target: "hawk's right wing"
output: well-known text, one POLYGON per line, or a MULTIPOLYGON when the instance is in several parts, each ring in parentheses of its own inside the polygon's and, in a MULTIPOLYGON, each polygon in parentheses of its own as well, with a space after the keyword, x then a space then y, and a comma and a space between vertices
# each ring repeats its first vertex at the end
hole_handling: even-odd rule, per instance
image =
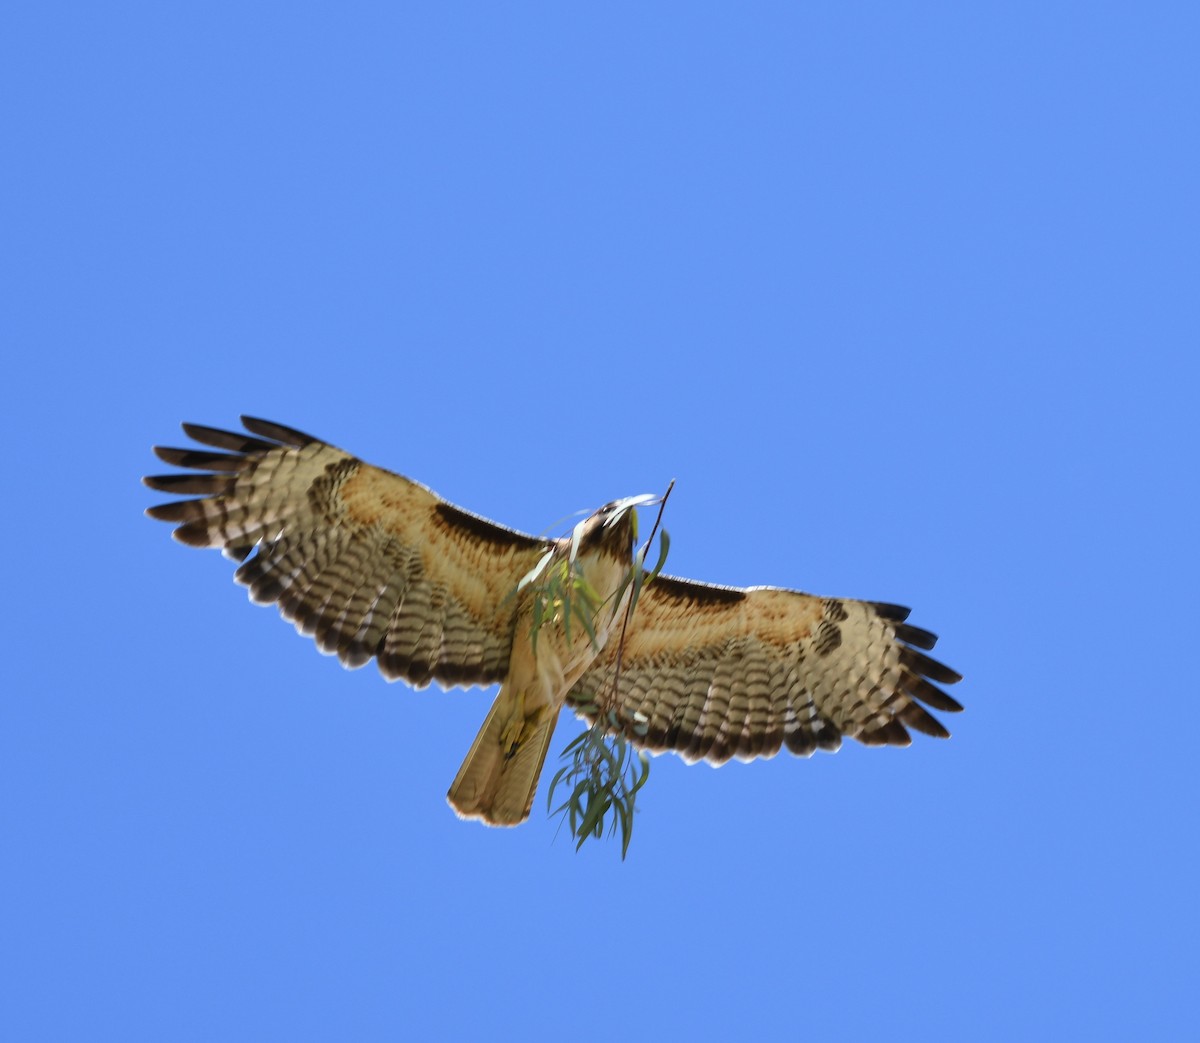
POLYGON ((498 683, 506 676, 513 637, 517 584, 553 543, 512 530, 449 504, 423 485, 366 463, 299 431, 250 417, 241 418, 251 436, 189 424, 182 427, 195 441, 226 452, 155 447, 164 462, 203 473, 177 473, 143 479, 152 489, 201 496, 150 507, 148 516, 179 524, 174 537, 194 547, 218 547, 241 564, 234 576, 258 603, 275 603, 300 633, 314 637, 319 649, 355 669, 375 656, 383 676, 421 686, 435 680, 444 686, 498 683))

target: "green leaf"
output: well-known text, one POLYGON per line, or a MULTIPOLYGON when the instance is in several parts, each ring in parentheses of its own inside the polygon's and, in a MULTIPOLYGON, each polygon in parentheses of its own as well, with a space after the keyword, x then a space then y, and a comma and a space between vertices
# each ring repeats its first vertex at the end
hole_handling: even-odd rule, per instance
POLYGON ((639 569, 634 575, 632 587, 631 602, 630 612, 634 611, 645 579, 645 572, 639 569))
POLYGON ((589 739, 591 732, 588 730, 581 733, 577 736, 566 746, 562 752, 562 756, 565 756, 573 751, 589 739))
POLYGON ((542 625, 544 606, 543 601, 539 598, 535 597, 532 610, 531 631, 531 642, 533 650, 536 656, 537 646, 537 640, 542 625))
POLYGON ((632 834, 633 820, 632 807, 627 807, 623 804, 617 804, 617 811, 620 819, 621 837, 621 856, 623 861, 625 860, 632 834))
POLYGON ((650 758, 643 752, 638 750, 638 756, 641 766, 641 771, 640 776, 635 782, 631 791, 631 794, 635 793, 642 788, 648 778, 650 770, 650 758))
POLYGON ((591 613, 587 609, 582 606, 576 605, 576 613, 586 632, 593 647, 598 649, 599 645, 591 613))
POLYGON ((665 528, 661 530, 659 537, 659 555, 656 563, 647 578, 647 582, 649 582, 658 576, 661 572, 665 564, 669 550, 669 534, 665 528))

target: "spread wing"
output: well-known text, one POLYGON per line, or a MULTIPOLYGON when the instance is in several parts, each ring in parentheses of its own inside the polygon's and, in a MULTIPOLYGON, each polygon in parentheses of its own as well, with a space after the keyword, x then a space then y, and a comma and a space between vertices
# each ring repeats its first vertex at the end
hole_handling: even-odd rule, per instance
POLYGON ((148 516, 179 524, 174 537, 193 547, 218 547, 241 564, 235 575, 257 603, 275 603, 301 634, 314 637, 319 649, 355 669, 375 657, 383 676, 423 686, 434 680, 444 685, 496 683, 506 676, 513 636, 516 586, 552 543, 511 530, 449 504, 423 485, 369 464, 299 431, 245 416, 241 418, 250 436, 184 423, 184 431, 199 444, 221 450, 154 448, 160 460, 193 471, 144 478, 150 488, 201 497, 149 507, 148 516))
MULTIPOLYGON (((674 750, 690 761, 704 759, 720 764, 735 756, 742 760, 773 756, 783 747, 805 757, 816 749, 837 750, 844 735, 868 745, 909 745, 908 727, 939 738, 949 734, 920 704, 955 713, 962 706, 930 682, 955 683, 961 676, 917 650, 933 648, 935 636, 905 623, 908 609, 882 603, 829 599, 777 588, 728 588, 661 576, 644 588, 630 621, 621 658, 617 715, 621 731, 636 744, 656 752, 674 750)), ((591 720, 612 696, 619 641, 614 639, 568 694, 568 702, 591 720)))

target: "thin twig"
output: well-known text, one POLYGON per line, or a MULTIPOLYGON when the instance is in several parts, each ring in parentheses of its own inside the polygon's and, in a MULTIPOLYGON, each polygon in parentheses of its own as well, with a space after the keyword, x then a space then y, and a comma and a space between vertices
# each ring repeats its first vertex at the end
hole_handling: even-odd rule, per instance
MULTIPOLYGON (((625 613, 618 645, 612 692, 613 697, 611 705, 615 709, 619 704, 619 685, 627 627, 632 613, 634 601, 632 584, 631 584, 629 601, 625 613)), ((666 503, 675 483, 675 479, 671 478, 666 491, 660 501, 659 510, 649 536, 645 544, 646 551, 648 555, 665 509, 666 503)))

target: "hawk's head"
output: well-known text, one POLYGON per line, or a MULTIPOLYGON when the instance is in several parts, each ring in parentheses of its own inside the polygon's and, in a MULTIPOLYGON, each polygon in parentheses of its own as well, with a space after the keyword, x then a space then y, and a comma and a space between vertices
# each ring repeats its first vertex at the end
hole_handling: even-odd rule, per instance
POLYGON ((577 526, 572 536, 581 552, 601 548, 610 554, 623 560, 630 560, 637 534, 636 508, 657 501, 657 497, 650 495, 642 495, 616 500, 604 505, 577 526))

